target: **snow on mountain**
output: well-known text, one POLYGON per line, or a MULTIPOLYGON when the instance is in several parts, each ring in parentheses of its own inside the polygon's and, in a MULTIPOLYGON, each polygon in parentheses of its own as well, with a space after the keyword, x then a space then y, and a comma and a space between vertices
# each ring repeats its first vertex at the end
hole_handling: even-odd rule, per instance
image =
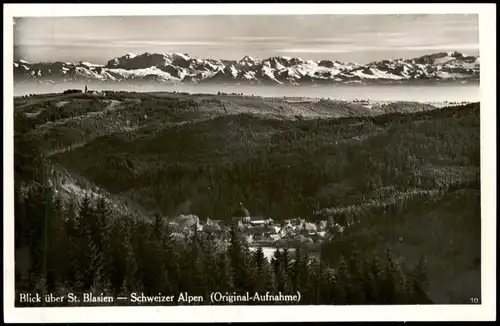
POLYGON ((368 67, 367 68, 359 69, 352 72, 351 73, 355 76, 357 76, 363 79, 372 79, 393 80, 399 80, 404 78, 404 77, 393 74, 387 71, 380 70, 376 68, 368 67))
POLYGON ((453 60, 455 60, 455 58, 451 56, 445 56, 443 57, 442 57, 434 59, 433 64, 436 65, 440 65, 444 64, 453 60))
POLYGON ((162 70, 155 66, 151 67, 145 68, 140 69, 128 70, 120 68, 112 69, 108 69, 108 71, 112 76, 117 77, 121 77, 125 79, 144 78, 148 76, 156 76, 162 78, 166 80, 178 80, 179 78, 174 77, 169 73, 162 70))
POLYGON ((189 61, 190 59, 190 58, 187 54, 175 53, 171 55, 174 57, 177 57, 182 59, 186 61, 189 61))
POLYGON ((78 63, 79 65, 84 66, 89 68, 92 67, 104 67, 104 65, 93 64, 88 62, 82 61, 78 63))
POLYGON ((266 65, 263 65, 260 72, 261 78, 262 78, 266 81, 276 82, 278 84, 283 84, 275 78, 274 73, 275 70, 266 65))
POLYGON ((229 72, 232 77, 233 75, 233 78, 236 78, 238 74, 238 70, 233 66, 235 65, 231 65, 230 67, 229 65, 229 72))
POLYGON ((356 82, 399 82, 407 80, 479 80, 480 57, 468 56, 458 52, 442 52, 411 59, 395 59, 378 61, 366 64, 349 63, 327 60, 314 61, 284 56, 278 56, 260 60, 247 56, 238 61, 191 58, 188 54, 178 53, 145 53, 138 55, 130 53, 111 59, 104 65, 94 64, 84 61, 76 63, 61 62, 45 63, 30 63, 24 60, 14 61, 14 69, 15 81, 38 80, 56 82, 79 79, 90 79, 104 82, 127 81, 181 82, 196 83, 204 82, 225 83, 304 84, 356 82))
POLYGON ((250 71, 246 72, 242 72, 241 76, 240 74, 240 79, 243 79, 249 81, 256 80, 255 73, 256 72, 250 71))

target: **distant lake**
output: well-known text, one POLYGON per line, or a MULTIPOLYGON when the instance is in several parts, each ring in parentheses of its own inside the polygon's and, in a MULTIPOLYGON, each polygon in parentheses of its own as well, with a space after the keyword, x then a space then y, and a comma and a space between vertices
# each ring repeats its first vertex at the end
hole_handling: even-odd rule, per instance
MULTIPOLYGON (((180 84, 175 85, 171 84, 162 85, 158 84, 136 86, 120 84, 110 84, 88 83, 89 89, 94 90, 115 90, 145 92, 170 92, 175 91, 179 92, 217 94, 217 92, 234 93, 267 97, 293 97, 328 98, 338 100, 352 101, 357 99, 361 100, 384 101, 407 101, 430 102, 440 102, 444 101, 455 102, 459 101, 480 102, 480 88, 478 83, 461 84, 453 83, 419 85, 341 85, 319 86, 278 86, 218 85, 200 84, 196 85, 180 84)), ((29 94, 58 93, 71 88, 78 88, 83 90, 85 83, 67 83, 63 84, 15 84, 14 89, 15 97, 29 94)))

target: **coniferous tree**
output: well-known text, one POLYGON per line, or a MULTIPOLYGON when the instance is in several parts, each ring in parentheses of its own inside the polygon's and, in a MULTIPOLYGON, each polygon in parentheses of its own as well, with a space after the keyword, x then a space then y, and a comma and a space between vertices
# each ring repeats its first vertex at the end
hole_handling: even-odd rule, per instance
POLYGON ((290 278, 292 264, 291 263, 290 251, 288 248, 284 248, 282 251, 280 258, 281 258, 281 264, 283 271, 285 281, 284 286, 284 291, 288 293, 291 287, 291 276, 290 278))
POLYGON ((218 254, 217 261, 217 267, 218 283, 218 288, 221 291, 229 291, 234 289, 230 259, 226 251, 225 251, 218 254))
POLYGON ((127 263, 128 249, 125 244, 126 240, 123 228, 119 220, 115 220, 110 224, 109 231, 113 236, 108 238, 106 242, 106 247, 105 249, 106 257, 104 265, 104 272, 106 279, 109 283, 111 291, 114 295, 118 296, 123 287, 127 273, 127 263))
POLYGON ((431 303, 426 293, 428 285, 428 281, 426 268, 424 258, 420 257, 419 261, 413 270, 409 274, 409 281, 411 289, 412 294, 413 294, 411 303, 416 304, 422 304, 431 303))
POLYGON ((189 271, 190 271, 189 276, 190 291, 196 295, 200 295, 204 296, 209 294, 209 285, 208 281, 210 276, 208 278, 206 274, 211 272, 207 269, 205 269, 205 261, 203 249, 203 245, 209 245, 204 243, 205 241, 202 236, 198 230, 198 226, 196 222, 193 227, 193 234, 188 251, 188 256, 187 260, 190 266, 189 271))
POLYGON ((286 285, 286 272, 285 267, 283 263, 283 251, 278 249, 276 249, 271 260, 272 267, 274 272, 274 281, 276 289, 276 291, 283 292, 285 291, 286 285))
POLYGON ((370 302, 374 304, 380 301, 383 291, 382 280, 383 274, 382 276, 383 270, 382 263, 378 255, 375 255, 372 259, 367 265, 368 275, 369 275, 368 280, 367 288, 368 288, 366 296, 370 298, 370 302))
POLYGON ((23 231, 28 249, 28 258, 30 263, 29 280, 30 286, 35 286, 44 275, 45 243, 45 236, 46 208, 48 204, 48 191, 50 190, 43 186, 36 186, 29 190, 24 202, 26 209, 26 223, 23 231))
POLYGON ((380 297, 383 303, 388 304, 392 304, 396 301, 398 296, 397 289, 398 278, 397 272, 397 268, 394 263, 391 251, 388 248, 385 253, 385 262, 384 262, 382 275, 380 297))
POLYGON ((223 285, 225 281, 220 280, 221 275, 219 273, 225 274, 227 271, 218 269, 220 268, 219 261, 220 257, 219 256, 221 252, 220 244, 215 234, 210 231, 203 230, 202 233, 202 244, 201 242, 203 273, 204 281, 206 285, 206 292, 209 293, 217 291, 220 291, 220 285, 223 285))
POLYGON ((308 269, 308 263, 309 259, 307 254, 303 253, 302 249, 299 247, 295 249, 294 260, 290 271, 291 287, 292 292, 301 291, 307 287, 308 269))
POLYGON ((361 282, 360 286, 365 298, 365 304, 371 304, 376 301, 376 297, 375 280, 375 276, 372 270, 371 266, 372 260, 366 260, 362 262, 362 267, 361 271, 362 275, 361 282))
POLYGON ((67 263, 64 267, 64 276, 66 287, 67 289, 74 285, 76 286, 77 282, 79 256, 78 255, 78 244, 79 236, 77 222, 77 216, 75 206, 72 200, 71 202, 70 200, 65 211, 64 222, 65 243, 64 248, 66 248, 64 258, 67 263))
POLYGON ((139 274, 138 269, 139 269, 138 264, 138 255, 137 255, 134 247, 135 243, 135 237, 132 235, 134 234, 133 223, 134 222, 130 223, 131 220, 127 220, 123 227, 124 236, 123 247, 124 259, 126 266, 126 272, 125 277, 122 288, 122 293, 126 294, 134 291, 138 291, 143 289, 142 281, 139 274))
POLYGON ((240 233, 237 228, 233 226, 230 232, 230 242, 228 250, 228 254, 230 259, 232 274, 233 283, 236 291, 252 291, 251 276, 250 271, 249 254, 248 246, 242 238, 240 233))
POLYGON ((29 237, 30 233, 29 231, 30 225, 28 224, 29 220, 27 213, 27 209, 25 195, 20 186, 16 182, 15 189, 15 205, 14 209, 15 219, 14 225, 15 229, 15 262, 16 260, 15 269, 16 269, 15 274, 16 288, 20 291, 29 290, 30 267, 31 263, 30 254, 30 243, 31 239, 29 237))
POLYGON ((103 252, 105 244, 108 240, 109 235, 110 236, 108 228, 110 221, 109 208, 107 203, 103 196, 97 200, 95 209, 95 213, 96 217, 95 224, 93 228, 94 233, 95 231, 94 240, 98 248, 99 252, 103 252))
POLYGON ((27 226, 25 210, 26 208, 24 204, 23 198, 22 189, 18 183, 16 182, 14 192, 14 208, 15 220, 14 224, 15 228, 14 233, 15 231, 15 250, 20 248, 28 242, 24 233, 23 233, 26 229, 27 226))
POLYGON ((349 272, 349 278, 350 282, 347 291, 347 296, 346 300, 352 304, 360 304, 365 303, 366 295, 362 286, 362 262, 358 256, 358 252, 357 248, 352 248, 346 262, 349 272))
POLYGON ((272 274, 270 268, 270 263, 266 258, 263 251, 262 247, 258 247, 256 251, 253 254, 253 258, 255 274, 255 291, 261 292, 270 291, 274 291, 274 287, 272 274))
POLYGON ((346 300, 348 300, 351 295, 352 284, 351 281, 347 262, 343 256, 341 256, 336 277, 337 283, 339 286, 335 299, 336 304, 345 304, 350 303, 346 300))
POLYGON ((339 283, 335 278, 335 272, 332 268, 325 264, 320 264, 320 278, 319 282, 320 286, 319 293, 320 291, 320 303, 326 302, 324 303, 335 304, 336 302, 336 298, 340 297, 344 294, 339 288, 339 283))
POLYGON ((46 236, 45 245, 47 289, 52 292, 56 290, 56 286, 64 281, 64 267, 68 263, 65 259, 65 252, 67 249, 65 246, 66 242, 64 228, 64 208, 60 197, 56 195, 49 203, 49 207, 47 209, 45 238, 46 236))
POLYGON ((176 292, 180 292, 179 283, 180 278, 183 273, 181 261, 182 263, 182 259, 183 251, 179 248, 180 246, 174 236, 174 229, 169 225, 167 225, 164 230, 165 230, 164 236, 162 238, 164 241, 164 254, 166 259, 165 264, 166 271, 169 277, 169 282, 171 291, 176 292))
POLYGON ((164 224, 163 225, 163 220, 160 213, 158 212, 154 214, 153 221, 153 228, 152 232, 155 238, 159 240, 161 237, 163 232, 163 228, 164 224))
POLYGON ((96 216, 92 204, 90 196, 86 194, 81 203, 79 212, 77 216, 76 223, 77 232, 76 237, 76 254, 77 278, 78 288, 83 291, 88 290, 93 286, 99 266, 97 248, 94 241, 92 232, 96 216))
MULTIPOLYGON (((414 296, 412 285, 410 280, 407 274, 403 272, 400 278, 399 289, 399 297, 398 302, 401 304, 411 304, 413 300, 414 296)), ((402 270, 405 271, 404 267, 402 270)))
POLYGON ((163 277, 161 258, 159 260, 155 253, 159 248, 155 246, 154 237, 151 233, 151 226, 145 223, 139 222, 131 235, 132 237, 132 243, 133 251, 137 261, 137 274, 138 280, 144 288, 144 293, 150 295, 158 292, 158 285, 162 286, 161 284, 163 277))

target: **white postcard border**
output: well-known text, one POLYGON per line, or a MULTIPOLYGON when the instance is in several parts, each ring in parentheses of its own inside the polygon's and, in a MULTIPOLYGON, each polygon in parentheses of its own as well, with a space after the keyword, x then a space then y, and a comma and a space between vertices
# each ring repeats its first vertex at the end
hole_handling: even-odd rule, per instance
POLYGON ((115 4, 4 4, 4 210, 4 322, 178 322, 185 321, 196 322, 325 321, 417 321, 494 320, 496 316, 496 120, 496 4, 464 4, 452 3, 440 4, 423 4, 115 4), (479 14, 481 71, 480 76, 481 98, 481 147, 482 267, 482 305, 376 306, 188 306, 166 307, 109 307, 39 308, 14 308, 14 276, 13 161, 13 16, 51 16, 164 15, 205 15, 300 14, 425 14, 479 14))

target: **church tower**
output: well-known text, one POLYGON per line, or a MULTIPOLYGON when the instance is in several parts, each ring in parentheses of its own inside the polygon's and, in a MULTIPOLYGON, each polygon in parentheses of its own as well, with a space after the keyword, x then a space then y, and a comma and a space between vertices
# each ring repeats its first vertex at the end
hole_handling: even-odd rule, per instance
POLYGON ((240 203, 238 209, 237 209, 233 212, 232 217, 233 222, 239 224, 248 223, 250 220, 250 214, 248 210, 245 207, 244 208, 242 203, 240 203))

